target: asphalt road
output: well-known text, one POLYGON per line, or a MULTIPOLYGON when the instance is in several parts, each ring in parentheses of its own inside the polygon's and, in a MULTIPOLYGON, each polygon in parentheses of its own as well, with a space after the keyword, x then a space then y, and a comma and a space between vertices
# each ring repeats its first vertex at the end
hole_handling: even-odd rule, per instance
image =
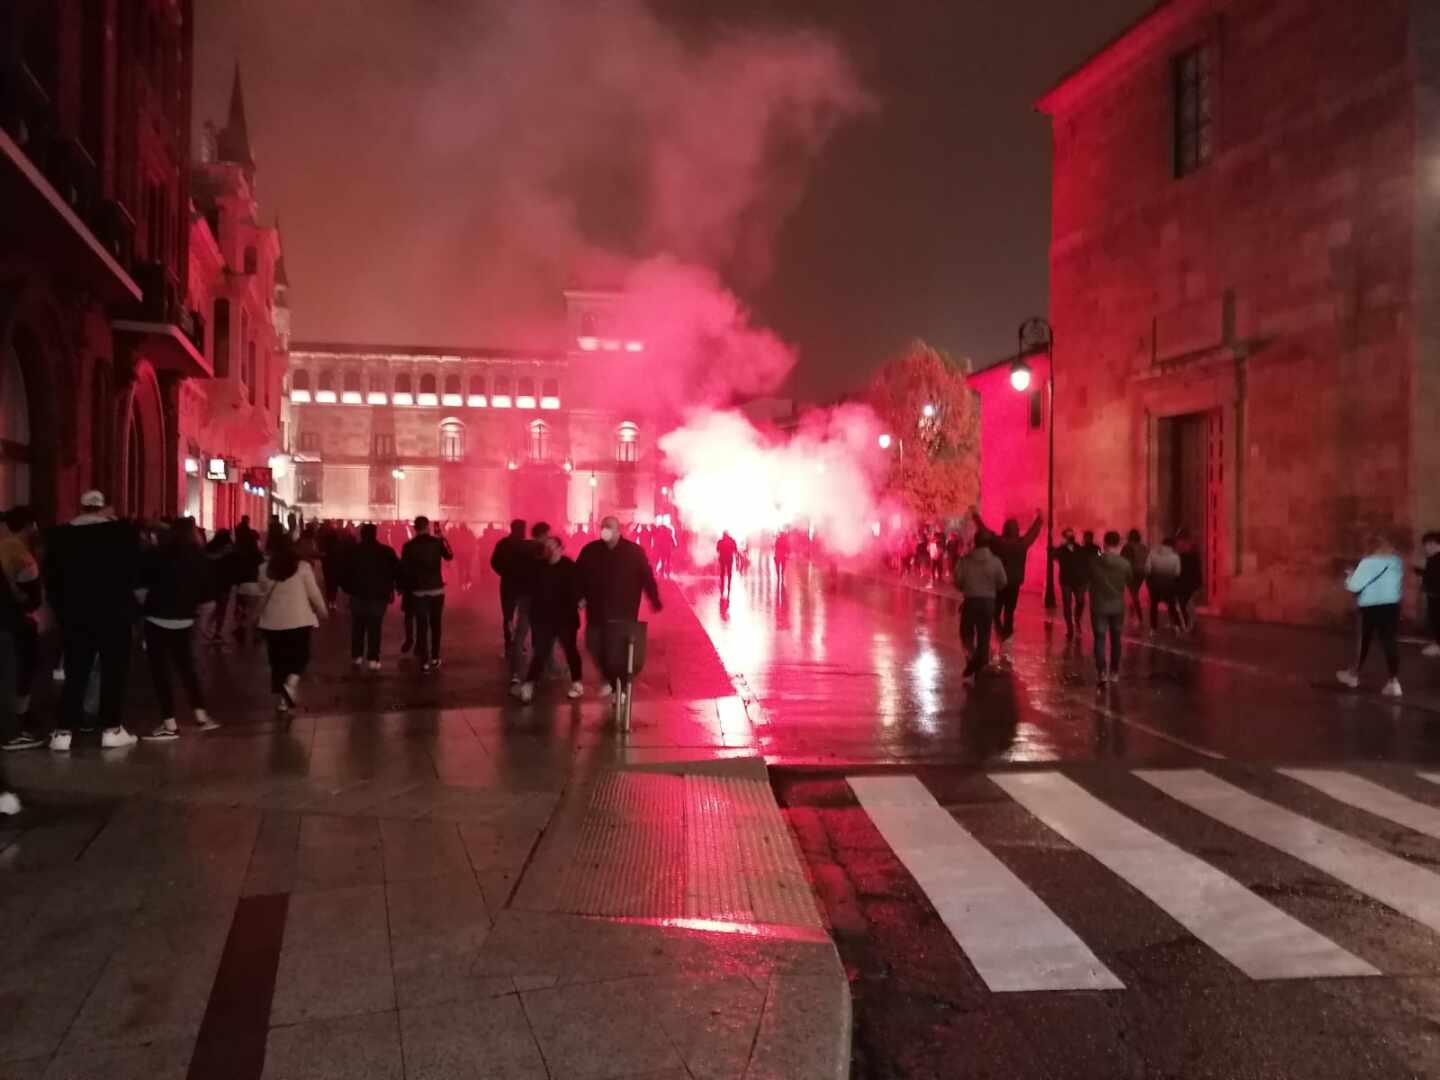
MULTIPOLYGON (((1033 597, 1023 603, 1012 663, 971 690, 961 686, 955 603, 948 597, 798 567, 786 588, 754 570, 723 609, 711 583, 697 579, 684 589, 722 657, 758 704, 772 777, 851 975, 855 1007, 855 1077, 1440 1077, 1440 713, 1330 689, 1330 673, 1345 660, 1343 639, 1209 629, 1198 644, 1165 640, 1130 649, 1120 686, 1097 691, 1086 652, 1044 621, 1033 597)), ((1435 680, 1407 659, 1407 686, 1435 680)))

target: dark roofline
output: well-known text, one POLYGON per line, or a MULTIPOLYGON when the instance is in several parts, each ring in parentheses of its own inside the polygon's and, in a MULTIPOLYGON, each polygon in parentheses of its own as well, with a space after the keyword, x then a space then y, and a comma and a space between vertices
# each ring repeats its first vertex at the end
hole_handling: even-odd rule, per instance
POLYGON ((389 356, 452 356, 475 359, 539 360, 564 360, 567 355, 564 351, 540 349, 511 349, 492 347, 469 347, 371 344, 315 341, 292 341, 289 350, 290 355, 309 353, 324 353, 344 355, 389 356))
POLYGON ((1159 0, 1151 10, 1124 29, 1089 57, 1068 72, 1035 102, 1035 108, 1041 113, 1053 116, 1070 108, 1097 86, 1144 54, 1153 44, 1202 11, 1216 5, 1216 0, 1159 0))

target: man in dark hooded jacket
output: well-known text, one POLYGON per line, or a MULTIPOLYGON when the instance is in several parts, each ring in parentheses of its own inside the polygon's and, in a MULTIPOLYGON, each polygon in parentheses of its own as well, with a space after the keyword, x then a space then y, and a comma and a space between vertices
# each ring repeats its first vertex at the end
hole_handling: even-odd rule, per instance
POLYGON ((1028 551, 1038 537, 1043 524, 1043 513, 1037 509, 1033 521, 1027 530, 1021 534, 1017 518, 1009 518, 1004 523, 1001 531, 997 536, 982 520, 977 509, 972 508, 972 515, 978 530, 990 536, 990 549, 1000 560, 1006 574, 1006 586, 996 595, 995 625, 1003 651, 1014 632, 1014 621, 1019 592, 1024 582, 1028 551))

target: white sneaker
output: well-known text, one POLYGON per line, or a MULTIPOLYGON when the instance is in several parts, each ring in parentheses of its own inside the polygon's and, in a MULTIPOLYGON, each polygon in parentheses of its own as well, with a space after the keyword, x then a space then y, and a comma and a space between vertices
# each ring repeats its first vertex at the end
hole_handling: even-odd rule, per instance
POLYGON ((615 688, 614 684, 607 682, 602 687, 599 693, 600 699, 610 699, 615 692, 615 688))
POLYGON ((1392 678, 1386 683, 1381 692, 1383 696, 1395 698, 1403 697, 1403 691, 1398 679, 1392 678))
POLYGON ((0 792, 0 815, 9 816, 18 815, 22 809, 22 805, 19 799, 14 793, 8 792, 0 792))
POLYGON ((201 732, 217 730, 221 725, 216 721, 212 719, 204 709, 195 709, 195 720, 196 726, 201 732))
POLYGON ((59 682, 65 681, 65 674, 63 665, 57 665, 52 672, 52 681, 59 682))
POLYGON ((575 680, 572 684, 566 696, 571 699, 577 699, 582 697, 584 693, 584 685, 580 682, 575 680))
POLYGON ((290 674, 284 681, 285 693, 292 705, 299 703, 299 692, 300 678, 298 674, 290 674))
POLYGON ((533 700, 535 687, 533 683, 527 682, 520 685, 518 696, 521 701, 528 704, 533 700))
POLYGON ((144 736, 145 741, 170 741, 178 739, 179 735, 177 726, 174 718, 168 718, 144 736))
POLYGON ((71 748, 72 736, 70 731, 66 730, 56 730, 51 733, 49 744, 49 749, 58 752, 68 752, 71 748))
POLYGON ((352 659, 352 667, 356 669, 362 668, 365 662, 363 657, 358 656, 353 658, 352 659))
POLYGON ((1431 643, 1422 650, 1422 655, 1428 658, 1440 658, 1440 643, 1431 643))
POLYGON ((1358 687, 1360 681, 1357 673, 1350 670, 1341 670, 1336 672, 1336 679, 1343 685, 1349 688, 1353 689, 1358 687))
POLYGON ((382 666, 380 660, 373 660, 368 662, 368 669, 373 672, 381 670, 382 666))
POLYGON ((123 748, 135 745, 138 741, 137 737, 122 726, 104 731, 101 737, 101 748, 123 748))

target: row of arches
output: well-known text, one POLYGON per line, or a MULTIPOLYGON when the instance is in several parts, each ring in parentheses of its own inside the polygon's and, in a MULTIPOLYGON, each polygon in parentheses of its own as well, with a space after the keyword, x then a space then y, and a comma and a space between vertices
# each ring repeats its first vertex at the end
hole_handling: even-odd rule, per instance
MULTIPOLYGON (((443 461, 455 462, 464 461, 466 453, 466 424, 458 418, 448 417, 439 424, 439 444, 440 456, 443 461)), ((551 461, 553 426, 542 420, 535 420, 528 425, 528 460, 536 464, 551 461)), ((615 454, 618 464, 633 464, 637 462, 639 429, 635 423, 627 421, 617 426, 615 433, 615 454)))
POLYGON ((361 372, 347 369, 339 379, 333 369, 320 369, 312 382, 311 371, 299 367, 292 375, 292 390, 304 393, 336 393, 359 394, 363 392, 437 396, 441 394, 448 398, 460 397, 468 391, 469 396, 512 396, 519 398, 559 398, 559 381, 555 379, 537 380, 531 377, 520 377, 512 381, 507 375, 494 375, 488 381, 485 375, 471 375, 467 382, 458 375, 447 375, 442 382, 434 373, 423 373, 417 378, 408 372, 397 373, 391 382, 384 374, 372 373, 366 387, 361 372))

